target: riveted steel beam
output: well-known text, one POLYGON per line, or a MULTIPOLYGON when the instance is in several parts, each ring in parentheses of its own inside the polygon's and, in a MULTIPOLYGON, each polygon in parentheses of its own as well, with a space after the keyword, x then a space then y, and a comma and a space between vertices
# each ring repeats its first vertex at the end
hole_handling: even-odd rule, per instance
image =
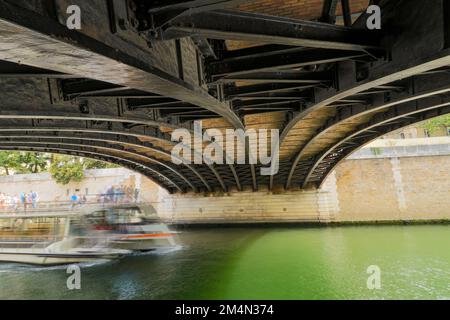
POLYGON ((168 25, 161 36, 162 39, 171 39, 183 36, 201 36, 213 39, 226 39, 263 42, 275 44, 328 49, 355 50, 363 50, 379 47, 377 32, 372 32, 365 30, 359 30, 322 23, 246 12, 219 10, 205 13, 191 15, 174 20, 168 25))
POLYGON ((300 83, 304 84, 325 83, 331 82, 333 78, 332 73, 327 71, 310 72, 298 71, 267 71, 265 72, 261 72, 249 73, 240 75, 228 76, 218 79, 217 82, 223 82, 223 83, 239 81, 248 81, 254 83, 300 83))
MULTIPOLYGON (((0 133, 5 132, 17 131, 24 132, 38 132, 37 136, 42 132, 55 132, 60 135, 66 133, 101 134, 109 136, 109 138, 102 138, 111 141, 115 141, 120 144, 134 145, 134 146, 147 149, 165 156, 171 156, 171 153, 159 148, 154 147, 152 144, 138 140, 140 139, 145 140, 149 140, 149 139, 174 145, 177 143, 170 141, 170 137, 163 137, 159 135, 152 135, 152 133, 144 128, 141 128, 122 130, 115 128, 110 129, 92 126, 82 127, 81 125, 78 127, 63 127, 56 125, 50 125, 46 122, 45 126, 24 127, 20 127, 15 124, 5 124, 0 121, 0 133)), ((209 191, 212 191, 211 183, 192 165, 186 164, 186 165, 204 184, 209 191)), ((207 168, 209 168, 223 189, 224 188, 223 179, 213 165, 208 165, 207 168)), ((239 181, 237 179, 237 185, 239 185, 239 181)), ((90 136, 94 139, 96 137, 90 136)))
POLYGON ((333 63, 366 56, 367 54, 363 52, 343 50, 301 49, 293 49, 278 51, 271 53, 262 53, 260 57, 251 54, 248 56, 242 56, 238 58, 225 59, 215 62, 208 63, 207 70, 208 74, 214 82, 222 78, 233 77, 242 75, 244 78, 246 74, 252 74, 258 72, 272 72, 281 71, 280 69, 298 68, 303 67, 320 65, 333 63))
POLYGON ((290 91, 294 90, 298 92, 299 95, 302 95, 301 91, 305 91, 306 89, 310 89, 318 86, 314 84, 309 85, 303 84, 283 84, 285 83, 272 84, 260 84, 243 86, 230 88, 231 89, 226 90, 226 99, 232 99, 249 96, 251 97, 257 94, 265 94, 279 92, 290 91))
POLYGON ((94 135, 84 136, 74 136, 58 134, 58 135, 53 134, 35 133, 27 134, 15 132, 10 133, 0 132, 0 138, 17 139, 23 139, 26 141, 37 139, 40 141, 49 141, 56 140, 64 142, 74 140, 83 141, 79 146, 91 145, 103 150, 109 150, 118 151, 123 154, 131 155, 145 159, 150 162, 156 164, 169 170, 183 180, 194 192, 198 190, 186 176, 179 172, 178 168, 169 162, 162 161, 148 155, 143 155, 136 152, 121 149, 117 146, 138 147, 143 147, 140 145, 135 143, 125 142, 119 142, 110 138, 100 137, 94 135))
MULTIPOLYGON (((399 92, 391 92, 388 100, 368 105, 347 106, 339 110, 335 116, 327 121, 301 148, 293 160, 286 182, 285 187, 289 188, 291 184, 294 173, 300 160, 304 155, 306 150, 327 133, 337 128, 341 123, 388 108, 394 107, 410 101, 417 100, 436 95, 444 94, 450 92, 450 75, 446 74, 434 74, 432 75, 418 76, 410 79, 408 83, 409 87, 399 92)), ((393 85, 393 89, 398 88, 393 85)))
MULTIPOLYGON (((420 115, 426 115, 430 118, 445 114, 450 113, 450 95, 444 95, 439 97, 429 98, 425 98, 421 101, 408 102, 403 105, 399 105, 393 110, 375 115, 368 123, 361 126, 356 130, 328 148, 321 154, 314 158, 313 164, 309 167, 303 182, 302 183, 303 187, 306 187, 315 171, 326 157, 330 155, 339 154, 336 150, 340 148, 342 149, 342 145, 356 138, 362 134, 366 135, 364 142, 358 141, 354 145, 351 150, 358 148, 371 141, 385 134, 416 122, 426 120, 420 115), (375 130, 377 131, 367 138, 367 132, 375 130), (381 130, 376 129, 385 125, 389 125, 381 130)), ((330 168, 333 163, 326 165, 326 168, 330 168)), ((347 150, 345 153, 347 155, 351 152, 347 150)))
POLYGON ((380 128, 376 135, 364 135, 358 136, 359 140, 358 144, 359 143, 358 147, 350 148, 346 149, 336 157, 332 160, 335 161, 330 165, 327 166, 325 171, 323 172, 318 180, 317 185, 319 187, 322 185, 333 169, 337 167, 343 160, 362 146, 380 137, 385 134, 414 124, 420 122, 439 116, 444 115, 450 113, 450 108, 441 108, 443 109, 432 110, 418 114, 414 117, 405 117, 405 121, 398 122, 392 125, 384 125, 384 127, 380 128))
MULTIPOLYGON (((370 91, 378 87, 388 85, 394 82, 420 74, 443 68, 450 65, 450 50, 445 45, 444 15, 442 11, 442 2, 436 1, 425 2, 417 0, 397 3, 395 10, 385 10, 383 17, 384 28, 394 28, 396 32, 395 37, 386 37, 385 41, 390 41, 390 51, 389 60, 376 62, 371 65, 367 65, 365 69, 356 70, 356 68, 343 68, 338 71, 339 80, 336 88, 319 89, 315 91, 315 97, 313 101, 309 102, 304 110, 295 115, 285 128, 281 136, 281 145, 283 149, 283 142, 293 128, 302 120, 313 112, 329 106, 343 99, 347 99, 358 94, 370 91), (434 17, 433 23, 429 24, 430 16, 434 17), (409 10, 413 6, 413 11, 409 10), (427 11, 427 15, 422 14, 427 11)), ((394 1, 388 1, 393 5, 394 1)))
POLYGON ((319 21, 331 24, 335 24, 336 20, 336 13, 337 5, 339 0, 324 0, 322 10, 322 15, 319 21))
POLYGON ((115 48, 79 32, 70 30, 49 17, 41 16, 30 10, 13 5, 5 1, 0 1, 0 53, 0 59, 78 76, 82 78, 89 78, 143 91, 158 94, 194 104, 209 110, 222 116, 234 126, 241 128, 242 124, 238 116, 234 114, 227 104, 220 101, 209 95, 207 91, 200 87, 189 83, 155 66, 151 59, 144 59, 136 52, 136 47, 130 46, 126 52, 122 49, 115 48))
POLYGON ((167 183, 162 182, 165 180, 176 189, 180 192, 184 192, 181 187, 170 179, 144 164, 118 156, 96 151, 92 151, 88 148, 84 147, 82 148, 55 144, 34 142, 26 141, 28 142, 19 141, 15 142, 7 141, 2 141, 0 144, 0 150, 7 150, 14 147, 16 150, 49 152, 60 151, 81 156, 91 157, 93 156, 103 158, 106 162, 118 163, 135 170, 140 167, 143 167, 142 173, 158 184, 169 190, 171 189, 167 183), (164 179, 163 181, 155 179, 155 175, 164 179))
POLYGON ((176 18, 208 11, 231 8, 233 8, 250 1, 248 0, 202 0, 180 1, 158 1, 134 0, 136 7, 136 12, 139 19, 139 30, 143 31, 160 28, 176 18))
POLYGON ((66 79, 75 77, 72 75, 66 74, 44 69, 23 65, 5 61, 0 60, 0 78, 7 78, 5 77, 14 78, 36 77, 57 78, 66 79))
MULTIPOLYGON (((116 144, 105 143, 101 141, 78 138, 64 137, 54 137, 42 135, 41 136, 15 135, 8 135, 4 136, 0 136, 3 141, 2 144, 12 143, 18 141, 23 144, 32 143, 41 143, 49 145, 63 145, 78 148, 92 148, 100 151, 104 154, 108 154, 112 152, 114 154, 120 154, 120 157, 124 159, 131 159, 136 158, 140 159, 139 162, 143 164, 152 171, 161 175, 168 179, 170 181, 175 182, 174 178, 169 178, 168 173, 164 170, 169 170, 172 175, 176 175, 186 185, 196 191, 195 187, 186 177, 181 174, 171 165, 157 160, 149 156, 126 150, 123 146, 116 144), (78 144, 76 141, 78 139, 78 144)), ((181 192, 187 189, 180 182, 175 183, 181 192)))

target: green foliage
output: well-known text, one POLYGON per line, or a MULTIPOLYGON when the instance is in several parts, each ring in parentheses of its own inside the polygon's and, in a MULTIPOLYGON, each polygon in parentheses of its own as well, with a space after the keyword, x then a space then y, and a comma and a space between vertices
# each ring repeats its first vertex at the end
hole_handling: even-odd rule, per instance
POLYGON ((4 174, 8 175, 12 173, 38 173, 47 170, 50 158, 48 154, 44 153, 29 152, 7 151, 2 151, 0 154, 0 166, 3 170, 4 174))
POLYGON ((99 169, 116 168, 120 166, 113 164, 98 160, 93 159, 83 158, 83 162, 85 169, 99 169))
POLYGON ((84 167, 82 162, 80 158, 66 155, 57 155, 53 157, 53 160, 50 166, 50 172, 53 178, 57 183, 65 185, 72 181, 78 182, 83 180, 84 176, 84 167))
POLYGON ((57 183, 66 184, 72 181, 81 181, 84 177, 84 169, 102 169, 119 167, 116 165, 107 163, 102 161, 66 155, 59 155, 46 153, 30 152, 8 151, 0 151, 0 169, 3 169, 2 174, 8 175, 16 173, 20 174, 46 172, 49 171, 57 183))
POLYGON ((3 170, 5 175, 10 175, 11 171, 12 170, 17 167, 17 165, 19 162, 19 154, 21 153, 14 151, 4 151, 0 152, 0 166, 3 170))
POLYGON ((422 128, 423 128, 429 131, 430 133, 431 134, 442 128, 450 127, 450 113, 446 115, 440 116, 426 121, 422 124, 422 128))
POLYGON ((377 155, 376 156, 381 154, 381 148, 377 147, 373 147, 371 148, 370 149, 370 150, 373 155, 377 155))
POLYGON ((65 185, 72 181, 78 182, 84 179, 84 170, 89 169, 98 169, 113 168, 118 166, 97 160, 65 155, 55 155, 52 162, 50 166, 50 172, 53 178, 58 183, 65 185))
POLYGON ((45 153, 31 152, 20 152, 17 160, 17 164, 14 169, 18 173, 37 173, 47 171, 50 159, 50 155, 45 153))

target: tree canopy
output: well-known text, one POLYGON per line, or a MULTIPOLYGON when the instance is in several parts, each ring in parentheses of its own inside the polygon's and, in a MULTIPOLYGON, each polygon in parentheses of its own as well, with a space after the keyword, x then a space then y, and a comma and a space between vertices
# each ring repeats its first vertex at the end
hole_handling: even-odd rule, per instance
POLYGON ((41 172, 46 171, 49 163, 50 157, 47 153, 28 152, 8 151, 0 151, 0 166, 3 170, 3 174, 8 175, 15 173, 37 173, 41 172))
POLYGON ((89 169, 100 169, 117 167, 118 166, 97 160, 67 155, 59 155, 46 153, 13 151, 0 151, 0 174, 4 175, 34 173, 45 172, 49 172, 58 184, 67 184, 72 181, 81 181, 84 177, 84 170, 89 169))
POLYGON ((65 185, 72 181, 78 182, 83 180, 84 176, 84 167, 81 158, 65 155, 55 155, 50 165, 50 172, 53 178, 58 183, 65 185))
POLYGON ((422 124, 422 128, 427 129, 430 133, 434 133, 435 132, 441 128, 445 128, 450 127, 450 114, 446 114, 426 121, 422 124))
POLYGON ((83 180, 84 176, 84 170, 89 169, 103 169, 107 168, 116 167, 116 166, 102 161, 72 156, 64 155, 55 155, 52 160, 50 166, 50 172, 53 178, 58 183, 65 185, 72 181, 78 182, 83 180))

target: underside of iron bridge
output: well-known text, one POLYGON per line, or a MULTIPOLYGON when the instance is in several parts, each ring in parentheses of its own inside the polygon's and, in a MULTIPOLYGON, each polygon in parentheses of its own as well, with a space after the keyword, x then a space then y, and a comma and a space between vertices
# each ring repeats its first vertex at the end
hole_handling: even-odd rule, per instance
POLYGON ((61 153, 98 159, 119 164, 143 174, 170 192, 224 192, 248 190, 282 190, 319 187, 330 172, 347 156, 369 142, 395 130, 450 112, 450 0, 383 0, 375 1, 323 0, 291 1, 193 0, 189 1, 101 0, 0 0, 0 149, 61 153), (171 159, 171 149, 180 142, 171 140, 171 133, 180 127, 193 132, 195 120, 202 120, 203 129, 280 129, 279 153, 280 167, 276 175, 260 175, 260 164, 174 164, 171 159), (67 27, 67 7, 77 5, 81 10, 81 29, 72 30, 67 27), (365 10, 370 5, 377 5, 381 10, 381 29, 369 29, 366 22, 372 15, 365 10), (319 15, 308 14, 308 3, 320 3, 319 15), (304 17, 292 16, 292 12, 306 12, 304 17))

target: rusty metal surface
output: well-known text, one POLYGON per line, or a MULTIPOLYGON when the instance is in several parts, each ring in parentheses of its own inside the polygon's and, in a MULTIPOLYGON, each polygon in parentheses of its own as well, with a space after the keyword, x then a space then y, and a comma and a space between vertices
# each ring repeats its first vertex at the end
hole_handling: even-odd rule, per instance
POLYGON ((318 187, 338 163, 355 150, 381 135, 413 123, 449 112, 448 93, 450 89, 449 4, 443 0, 390 0, 382 1, 382 31, 371 33, 365 29, 364 13, 351 25, 348 15, 352 8, 346 8, 346 27, 335 25, 335 6, 333 1, 324 1, 321 22, 270 16, 270 3, 265 15, 240 11, 237 5, 245 1, 195 0, 187 2, 173 1, 162 7, 143 1, 28 1, 20 0, 16 2, 1 0, 0 8, 0 149, 47 151, 81 155, 118 163, 143 173, 171 192, 223 192, 247 190, 318 187), (227 164, 207 164, 174 165, 170 158, 174 143, 170 135, 173 130, 183 128, 192 132, 194 120, 204 120, 204 129, 217 128, 222 131, 230 128, 281 129, 280 170, 275 176, 260 176, 261 165, 227 164), (84 27, 80 31, 68 30, 64 24, 65 9, 70 3, 82 7, 84 27), (231 7, 234 11, 215 11, 231 7))
POLYGON ((223 116, 235 126, 240 127, 241 123, 238 117, 232 113, 228 106, 209 95, 206 91, 199 87, 193 86, 153 66, 151 61, 143 61, 132 56, 131 52, 122 52, 84 35, 70 30, 56 22, 52 22, 24 9, 20 10, 1 0, 0 5, 0 59, 12 62, 30 65, 60 72, 103 81, 175 98, 184 101, 203 107, 223 116))

